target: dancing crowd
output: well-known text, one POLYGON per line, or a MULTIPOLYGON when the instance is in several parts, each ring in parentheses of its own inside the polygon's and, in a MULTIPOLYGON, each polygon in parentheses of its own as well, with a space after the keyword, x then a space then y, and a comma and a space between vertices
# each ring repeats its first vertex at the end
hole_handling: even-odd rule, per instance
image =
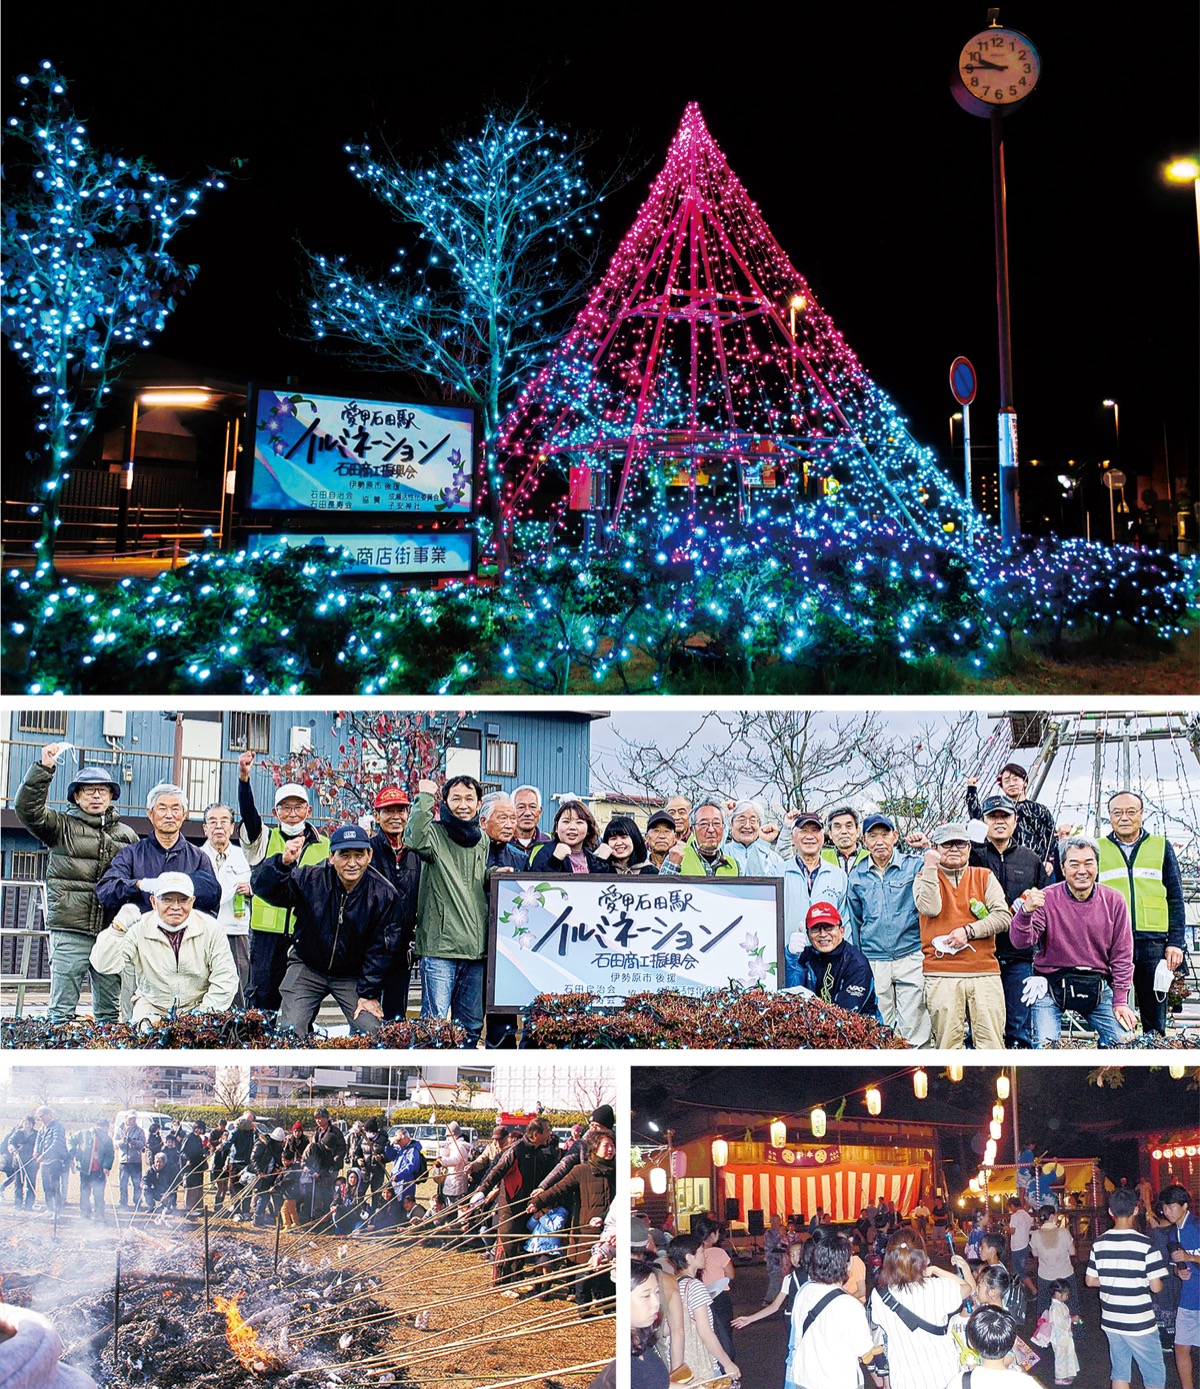
POLYGON ((140 839, 116 814, 120 785, 100 768, 82 768, 66 788, 66 813, 46 804, 62 745, 49 744, 26 777, 15 802, 19 819, 50 848, 46 876, 51 954, 50 1020, 70 1022, 89 975, 96 1021, 138 1023, 184 1012, 244 1006, 278 1013, 281 1027, 307 1037, 325 998, 334 998, 352 1030, 368 1032, 406 1014, 414 963, 418 970, 422 1019, 449 1019, 465 1031, 466 1045, 515 1046, 517 1016, 485 1011, 489 881, 507 872, 774 877, 781 880, 785 928, 784 986, 883 1021, 916 1047, 1031 1047, 1057 1042, 1067 1014, 1082 1020, 1103 1046, 1125 1046, 1138 1031, 1165 1033, 1168 993, 1185 956, 1183 878, 1166 837, 1145 832, 1142 796, 1126 789, 1108 799, 1109 832, 1098 840, 1056 828, 1050 808, 1026 797, 1027 769, 1010 762, 983 796, 973 778, 964 789, 968 820, 947 822, 902 837, 893 817, 844 805, 824 810, 790 809, 776 825, 755 802, 672 796, 640 826, 632 816, 616 815, 601 829, 583 800, 563 798, 545 832, 538 788, 488 793, 469 775, 419 783, 415 805, 402 787, 384 787, 374 798, 372 829, 346 823, 327 836, 315 829, 308 789, 286 782, 274 791, 273 824, 263 819, 251 788, 252 752, 240 757, 237 809, 216 803, 203 810, 204 844, 183 837, 189 803, 180 786, 161 782, 146 798, 151 832, 140 839))
MULTIPOLYGON (((694 1217, 689 1234, 673 1236, 633 1217, 631 1305, 633 1389, 650 1389, 744 1378, 733 1335, 781 1311, 790 1326, 783 1389, 1035 1389, 1072 1384, 1080 1373, 1079 1338, 1086 1335, 1077 1280, 1075 1244, 1067 1215, 1052 1203, 1033 1210, 1014 1197, 1004 1218, 992 1220, 984 1210, 970 1219, 964 1251, 955 1246, 956 1223, 943 1201, 919 1203, 906 1224, 889 1203, 866 1206, 853 1226, 836 1228, 818 1211, 806 1225, 801 1215, 784 1224, 776 1214, 766 1238, 768 1285, 760 1309, 733 1316, 736 1267, 719 1224, 709 1217, 694 1217)), ((1196 1389, 1194 1349, 1200 1342, 1200 1231, 1185 1187, 1170 1184, 1155 1197, 1145 1182, 1137 1189, 1122 1185, 1109 1192, 1106 1222, 1097 1210, 1082 1271, 1087 1286, 1097 1290, 1113 1389, 1128 1389, 1136 1362, 1145 1389, 1163 1389, 1167 1382, 1164 1346, 1172 1350, 1181 1389, 1196 1389)))
POLYGON ((141 1123, 135 1111, 124 1112, 114 1134, 103 1117, 72 1134, 50 1107, 40 1107, 0 1139, 0 1205, 10 1189, 15 1209, 63 1217, 70 1178, 78 1174, 80 1219, 106 1224, 110 1205, 121 1219, 158 1222, 211 1218, 347 1237, 401 1231, 436 1245, 478 1249, 493 1260, 497 1285, 521 1285, 523 1296, 567 1296, 559 1269, 574 1268, 573 1296, 585 1306, 612 1296, 607 1270, 615 1248, 611 1210, 615 1184, 614 1111, 604 1104, 561 1146, 548 1120, 538 1116, 520 1128, 498 1123, 486 1141, 472 1143, 452 1121, 432 1162, 403 1125, 389 1132, 382 1116, 345 1124, 319 1106, 309 1129, 299 1120, 286 1129, 249 1112, 207 1128, 204 1120, 141 1123), (39 1182, 44 1204, 35 1205, 39 1182))

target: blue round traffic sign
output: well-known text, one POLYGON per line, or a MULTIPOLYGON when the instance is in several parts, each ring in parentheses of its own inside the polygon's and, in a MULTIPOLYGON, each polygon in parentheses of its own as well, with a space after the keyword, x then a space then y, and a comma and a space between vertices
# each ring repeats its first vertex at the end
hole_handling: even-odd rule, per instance
POLYGON ((967 406, 973 401, 976 391, 976 376, 974 367, 966 357, 958 356, 951 364, 949 379, 951 391, 956 401, 961 405, 967 406))

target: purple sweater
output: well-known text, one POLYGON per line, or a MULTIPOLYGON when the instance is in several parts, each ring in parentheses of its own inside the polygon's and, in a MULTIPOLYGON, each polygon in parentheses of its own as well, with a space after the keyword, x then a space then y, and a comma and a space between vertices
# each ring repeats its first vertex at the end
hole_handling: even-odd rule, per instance
POLYGON ((1030 914, 1019 908, 1013 918, 1008 936, 1013 947, 1037 946, 1034 969, 1044 976, 1065 968, 1085 968, 1098 970, 1111 977, 1114 1007, 1127 1005, 1133 970, 1133 940, 1127 905, 1120 893, 1098 884, 1086 901, 1075 900, 1064 882, 1045 888, 1045 905, 1030 914))

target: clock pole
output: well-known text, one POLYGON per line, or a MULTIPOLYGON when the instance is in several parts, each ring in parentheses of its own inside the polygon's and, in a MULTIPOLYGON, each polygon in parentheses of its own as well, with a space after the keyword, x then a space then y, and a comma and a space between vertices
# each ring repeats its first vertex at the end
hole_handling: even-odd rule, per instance
POLYGON ((994 213, 1000 397, 998 418, 999 498, 1001 538, 1007 544, 1020 537, 1017 436, 1017 419, 1012 390, 1012 366, 1003 125, 1002 109, 993 109, 990 114, 994 213))
POLYGON ((998 7, 988 8, 989 27, 970 38, 962 49, 951 75, 951 92, 958 105, 971 114, 990 119, 991 135, 1000 383, 998 472, 1001 541, 1011 544, 1020 537, 1018 478, 1017 416, 1013 397, 1003 124, 1003 116, 1022 105, 1034 91, 1040 78, 1041 60, 1036 48, 1022 32, 1001 27, 998 7))

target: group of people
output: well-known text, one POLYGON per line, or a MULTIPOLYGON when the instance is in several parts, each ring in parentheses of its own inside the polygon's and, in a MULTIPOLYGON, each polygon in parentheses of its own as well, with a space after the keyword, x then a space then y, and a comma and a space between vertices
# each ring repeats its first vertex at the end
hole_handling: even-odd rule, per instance
POLYGON ((250 784, 254 753, 240 756, 237 812, 221 803, 205 808, 202 846, 183 837, 189 804, 181 788, 162 782, 146 799, 151 832, 140 840, 116 815, 120 786, 100 769, 84 768, 68 786, 65 814, 46 806, 61 745, 50 744, 26 777, 15 803, 21 821, 50 847, 47 878, 51 947, 51 1021, 70 1021, 89 972, 97 1021, 142 1020, 177 1012, 245 1006, 278 1012, 282 1027, 308 1036, 324 999, 333 996, 352 1030, 369 1032, 406 1013, 413 963, 418 960, 422 1019, 451 1018, 472 1045, 515 1045, 516 1017, 484 1012, 488 881, 504 872, 777 877, 782 883, 785 926, 783 985, 882 1021, 915 1046, 1030 1047, 1056 1042, 1066 1012, 1082 1017, 1104 1046, 1122 1046, 1138 1030, 1165 1032, 1167 992, 1185 951, 1182 878, 1171 843, 1144 830, 1142 797, 1122 790, 1107 802, 1112 830, 1101 840, 1057 832, 1049 808, 1026 798, 1027 771, 1010 762, 982 800, 974 780, 966 788, 971 823, 951 821, 905 838, 889 815, 790 810, 776 826, 756 803, 672 796, 642 830, 631 816, 614 816, 601 831, 584 801, 565 798, 544 832, 540 792, 531 786, 487 794, 470 775, 419 783, 415 805, 402 787, 384 787, 374 798, 375 829, 347 823, 326 836, 313 827, 308 789, 286 782, 274 792, 274 824, 263 821, 250 784))
POLYGON ((310 1130, 297 1120, 289 1129, 258 1119, 251 1111, 208 1128, 203 1120, 140 1123, 136 1111, 124 1113, 114 1135, 103 1117, 70 1136, 61 1119, 43 1105, 0 1140, 0 1158, 6 1175, 0 1197, 11 1187, 15 1207, 32 1211, 39 1179, 46 1210, 57 1217, 64 1211, 69 1174, 79 1174, 81 1217, 104 1224, 114 1171, 118 1198, 114 1208, 132 1217, 201 1219, 211 1190, 213 1216, 286 1229, 303 1225, 342 1236, 382 1234, 407 1226, 432 1242, 482 1249, 494 1260, 496 1283, 520 1286, 520 1294, 548 1298, 570 1294, 585 1308, 612 1296, 608 1270, 615 1248, 610 1210, 615 1190, 616 1151, 613 1108, 604 1104, 561 1146, 548 1120, 538 1116, 521 1129, 498 1123, 487 1142, 472 1144, 454 1121, 448 1124, 433 1163, 402 1125, 390 1134, 381 1116, 346 1124, 318 1106, 310 1130), (569 1279, 556 1276, 564 1266, 575 1271, 569 1279))
MULTIPOLYGON (((762 1309, 730 1319, 722 1306, 735 1269, 708 1217, 695 1219, 690 1235, 673 1237, 634 1218, 632 1240, 632 1384, 641 1389, 740 1375, 731 1335, 782 1310, 790 1326, 784 1389, 996 1389, 1043 1388, 1028 1371, 1040 1361, 1056 1385, 1070 1385, 1081 1372, 1076 1340, 1081 1326, 1071 1233, 1053 1205, 1031 1213, 1013 1199, 1004 1229, 976 1219, 964 1253, 949 1253, 950 1269, 935 1264, 924 1232, 881 1207, 850 1230, 839 1230, 815 1216, 803 1230, 791 1220, 785 1250, 787 1277, 772 1271, 762 1309), (1037 1260, 1036 1281, 1026 1273, 1030 1254, 1037 1260), (872 1252, 874 1234, 882 1233, 882 1249, 872 1252)), ((1107 1199, 1110 1228, 1093 1237, 1085 1266, 1086 1284, 1099 1292, 1100 1324, 1107 1340, 1112 1384, 1128 1389, 1135 1361, 1147 1389, 1165 1389, 1164 1335, 1173 1348, 1181 1389, 1195 1389, 1193 1349, 1200 1339, 1200 1232, 1185 1188, 1171 1184, 1146 1208, 1138 1189, 1118 1186, 1107 1199)))

